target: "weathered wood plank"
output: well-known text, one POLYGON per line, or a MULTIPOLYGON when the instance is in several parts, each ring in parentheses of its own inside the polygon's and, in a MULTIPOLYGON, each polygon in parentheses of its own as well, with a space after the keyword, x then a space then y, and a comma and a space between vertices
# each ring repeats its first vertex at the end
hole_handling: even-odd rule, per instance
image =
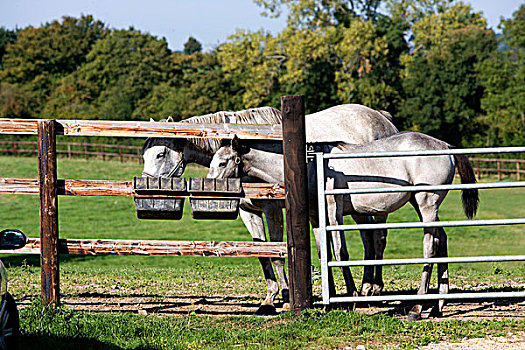
MULTIPOLYGON (((160 195, 139 195, 133 190, 132 181, 83 180, 57 180, 58 194, 61 195, 84 196, 113 196, 136 197, 153 197, 166 198, 166 196, 160 195)), ((274 199, 284 199, 284 187, 278 184, 258 183, 243 183, 244 194, 243 198, 274 199)), ((37 179, 5 178, 0 178, 0 193, 11 194, 39 194, 39 184, 37 179)))
MULTIPOLYGON (((260 125, 222 124, 206 124, 143 122, 117 121, 75 120, 56 120, 57 126, 57 134, 62 135, 85 136, 139 137, 171 137, 184 138, 188 137, 207 138, 231 138, 236 134, 239 138, 248 139, 278 140, 282 139, 282 131, 281 125, 260 125)), ((37 126, 38 120, 24 119, 0 119, 0 134, 37 134, 37 126)))
POLYGON ((59 304, 60 300, 59 279, 58 242, 58 205, 57 182, 56 143, 55 124, 53 120, 39 120, 38 126, 39 191, 40 217, 41 260, 41 288, 42 298, 45 303, 54 303, 59 304))
POLYGON ((11 178, 0 178, 0 193, 9 194, 28 194, 39 195, 39 184, 38 179, 33 179, 11 178))
POLYGON ((286 96, 281 98, 283 118, 283 143, 284 165, 284 175, 286 194, 285 202, 286 214, 286 222, 288 249, 288 258, 290 286, 290 300, 292 307, 297 314, 313 305, 311 277, 311 261, 308 192, 308 185, 306 161, 306 144, 305 121, 304 100, 303 96, 286 96))
MULTIPOLYGON (((287 257, 287 252, 286 243, 280 242, 211 241, 174 241, 152 240, 143 241, 139 240, 119 240, 97 239, 59 239, 59 254, 82 255, 136 255, 159 256, 200 256, 223 257, 268 257, 273 258, 278 257, 283 258, 287 257)), ((1 253, 32 254, 40 254, 40 239, 33 238, 29 238, 27 245, 23 249, 4 251, 1 253)))

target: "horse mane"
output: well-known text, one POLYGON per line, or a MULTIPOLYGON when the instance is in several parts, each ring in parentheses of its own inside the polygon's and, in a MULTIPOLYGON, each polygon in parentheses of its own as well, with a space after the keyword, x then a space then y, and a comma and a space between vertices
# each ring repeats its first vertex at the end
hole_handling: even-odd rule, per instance
MULTIPOLYGON (((258 108, 254 108, 238 111, 221 111, 214 113, 204 115, 191 117, 180 121, 181 123, 204 124, 221 124, 225 123, 232 124, 254 124, 258 125, 271 124, 282 124, 282 115, 280 110, 272 107, 262 107, 258 108)), ((211 155, 217 151, 221 145, 221 139, 195 138, 182 139, 168 138, 148 138, 145 143, 142 149, 142 154, 148 148, 154 145, 170 145, 179 151, 186 145, 190 146, 191 148, 211 155)))
POLYGON ((180 121, 181 123, 214 124, 224 123, 239 124, 282 124, 282 115, 279 109, 271 107, 261 107, 259 108, 254 108, 238 111, 221 111, 201 116, 192 117, 180 121))
MULTIPOLYGON (((193 117, 179 121, 182 123, 205 124, 220 124, 224 123, 239 124, 254 124, 258 125, 271 124, 282 124, 282 115, 279 109, 271 107, 261 107, 259 108, 254 108, 238 111, 222 111, 206 115, 193 117)), ((214 154, 221 146, 221 139, 201 138, 187 138, 187 145, 196 150, 209 154, 214 154)))
POLYGON ((383 116, 389 120, 391 122, 393 122, 393 116, 387 111, 381 110, 376 111, 378 112, 383 116))

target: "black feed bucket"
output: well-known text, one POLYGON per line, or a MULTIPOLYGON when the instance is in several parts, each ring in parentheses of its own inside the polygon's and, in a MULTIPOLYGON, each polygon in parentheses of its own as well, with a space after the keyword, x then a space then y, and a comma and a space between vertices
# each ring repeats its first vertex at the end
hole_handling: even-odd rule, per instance
POLYGON ((238 217, 239 197, 242 192, 242 187, 239 178, 225 179, 190 178, 188 192, 200 196, 235 196, 238 198, 198 198, 194 197, 190 198, 193 219, 210 219, 223 220, 228 219, 232 220, 238 217))
MULTIPOLYGON (((183 213, 184 198, 166 198, 144 197, 139 197, 134 199, 138 219, 161 219, 180 220, 183 213)), ((136 193, 147 195, 154 195, 158 194, 173 195, 181 194, 186 191, 186 180, 183 178, 170 178, 148 177, 133 177, 133 186, 136 193)))

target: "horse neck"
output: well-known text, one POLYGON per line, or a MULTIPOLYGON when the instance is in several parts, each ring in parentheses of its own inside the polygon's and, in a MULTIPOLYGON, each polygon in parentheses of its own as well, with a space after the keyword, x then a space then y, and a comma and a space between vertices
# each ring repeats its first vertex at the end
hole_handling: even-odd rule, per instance
POLYGON ((255 177, 270 183, 284 183, 283 164, 283 158, 282 154, 264 151, 251 148, 250 151, 242 156, 242 160, 244 164, 243 167, 244 172, 249 176, 255 177))
POLYGON ((211 155, 210 155, 203 151, 201 151, 187 145, 186 145, 184 149, 184 159, 186 163, 196 163, 203 166, 208 167, 210 166, 211 159, 211 155))

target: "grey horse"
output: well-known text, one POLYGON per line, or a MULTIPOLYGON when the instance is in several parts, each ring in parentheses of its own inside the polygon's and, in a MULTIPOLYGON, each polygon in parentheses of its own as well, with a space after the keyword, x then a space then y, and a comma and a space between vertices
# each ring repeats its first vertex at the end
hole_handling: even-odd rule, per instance
MULTIPOLYGON (((358 144, 388 136, 399 132, 391 122, 389 113, 377 111, 361 105, 348 104, 334 107, 306 116, 306 137, 308 142, 337 142, 341 141, 358 144)), ((143 176, 181 176, 187 163, 197 163, 208 167, 212 156, 220 148, 220 140, 208 139, 149 138, 143 146, 144 164, 143 176)), ((240 216, 255 241, 266 241, 263 216, 265 216, 271 241, 282 241, 283 231, 282 203, 272 200, 242 200, 240 207, 240 216)), ((232 112, 221 112, 189 118, 180 122, 189 123, 224 123, 247 124, 282 124, 282 115, 278 109, 267 107, 232 112)), ((267 284, 267 292, 266 297, 257 313, 264 314, 275 312, 274 301, 280 290, 271 263, 275 265, 282 289, 284 303, 283 308, 288 309, 288 285, 285 272, 284 259, 259 258, 267 284)), ((334 237, 334 252, 337 260, 348 259, 344 240, 339 237, 334 237)), ((363 283, 364 294, 374 290, 376 294, 382 287, 382 276, 378 274, 373 288, 372 279, 363 283)), ((350 274, 349 268, 343 268, 348 291, 355 289, 350 274)), ((255 176, 242 179, 244 181, 265 181, 264 176, 255 176)), ((374 246, 369 250, 374 256, 374 246)), ((376 251, 382 251, 381 247, 376 251)))
MULTIPOLYGON (((475 183, 476 179, 468 158, 464 155, 444 156, 341 159, 330 159, 324 163, 326 189, 394 187, 412 185, 432 185, 451 184, 457 166, 462 183, 475 183)), ((373 216, 385 216, 410 202, 415 209, 422 223, 439 221, 438 210, 448 191, 423 191, 414 193, 406 192, 350 195, 327 195, 327 222, 331 225, 342 225, 344 215, 373 216)), ((283 183, 283 156, 268 145, 253 143, 241 143, 235 136, 229 145, 227 141, 216 153, 211 162, 208 176, 212 178, 226 178, 240 174, 247 175, 265 173, 267 181, 283 183)), ((436 150, 451 149, 451 145, 426 135, 412 132, 402 132, 389 137, 361 145, 352 145, 347 143, 319 146, 320 150, 326 153, 436 150)), ((424 228, 423 252, 425 258, 447 257, 447 237, 443 228, 424 228)), ((319 226, 316 193, 317 176, 315 166, 310 163, 308 169, 308 188, 310 196, 310 220, 314 228, 319 226)), ((477 210, 479 199, 477 190, 464 190, 462 196, 464 211, 467 218, 472 218, 477 210)), ((438 289, 441 294, 449 293, 448 264, 438 264, 438 289)), ((429 287, 432 264, 425 264, 418 294, 427 294, 429 287)), ((416 304, 409 313, 409 319, 420 319, 423 304, 416 304)), ((440 313, 444 305, 444 300, 440 300, 434 312, 440 313)))

